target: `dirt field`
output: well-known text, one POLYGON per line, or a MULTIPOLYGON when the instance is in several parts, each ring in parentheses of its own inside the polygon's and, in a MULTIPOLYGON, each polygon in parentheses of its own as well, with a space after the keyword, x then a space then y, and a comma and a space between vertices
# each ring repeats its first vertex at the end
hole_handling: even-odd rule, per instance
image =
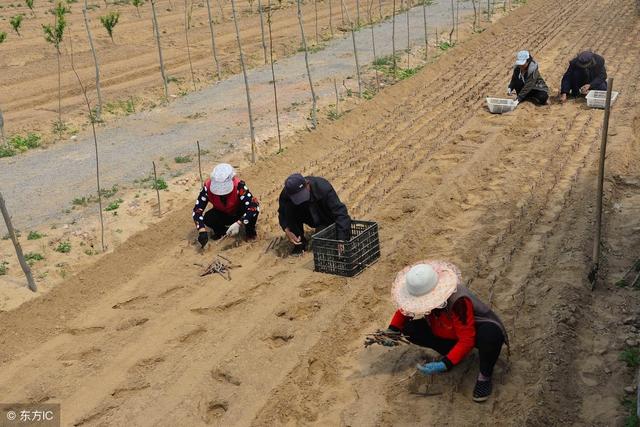
MULTIPOLYGON (((23 3, 2 0, 0 18, 4 18, 0 29, 9 33, 6 41, 0 45, 0 69, 9 71, 0 75, 0 107, 4 112, 8 133, 38 130, 47 134, 52 133, 52 123, 57 121, 58 95, 56 50, 44 40, 41 25, 53 23, 53 16, 47 12, 52 3, 35 1, 35 17, 23 3), (19 13, 25 15, 20 37, 11 31, 8 19, 19 13)), ((150 2, 144 2, 139 19, 133 6, 110 4, 108 8, 100 1, 94 0, 89 15, 101 73, 101 85, 106 119, 126 113, 126 100, 133 100, 134 109, 149 108, 160 103, 162 88, 157 48, 153 37, 150 2), (114 42, 109 37, 98 19, 108 11, 120 11, 120 20, 114 30, 114 42)), ((62 115, 71 133, 85 124, 87 115, 77 80, 70 67, 70 40, 72 40, 76 67, 88 88, 95 106, 94 64, 85 31, 81 3, 72 3, 62 61, 62 115)), ((158 17, 167 75, 178 80, 169 84, 171 96, 178 96, 192 90, 184 28, 185 3, 177 0, 162 0, 157 2, 158 17)), ((193 4, 191 26, 189 36, 191 57, 198 87, 215 82, 215 72, 205 0, 195 0, 193 4)), ((240 71, 230 0, 211 0, 218 55, 223 77, 240 71)), ((295 2, 278 2, 274 0, 273 37, 275 59, 297 52, 301 45, 295 2)), ((248 65, 264 64, 264 59, 257 2, 238 1, 243 47, 248 65)), ((331 37, 329 25, 329 0, 317 2, 320 42, 331 37)), ((313 2, 307 2, 303 7, 306 34, 311 44, 315 43, 315 11, 313 2)), ((338 0, 332 0, 332 25, 335 36, 342 35, 338 27, 344 28, 338 0)), ((391 13, 391 1, 375 2, 372 12, 374 22, 391 13)), ((355 20, 356 0, 346 0, 345 4, 355 20)), ((362 0, 360 15, 362 21, 367 23, 367 8, 362 0)))
POLYGON ((466 41, 416 76, 388 89, 333 124, 289 142, 286 154, 266 159, 241 174, 263 203, 258 242, 235 247, 213 244, 201 255, 192 244, 194 233, 187 204, 41 297, 0 315, 0 393, 6 401, 61 402, 64 425, 582 425, 621 425, 624 414, 620 400, 633 375, 618 358, 626 340, 637 339, 640 317, 638 292, 613 285, 638 257, 640 188, 637 166, 640 156, 640 122, 637 77, 640 72, 640 23, 631 0, 531 0, 490 28, 466 41), (414 365, 422 352, 415 347, 362 349, 363 334, 387 325, 394 310, 388 294, 395 272, 408 263, 426 257, 449 259, 459 265, 469 286, 503 317, 512 341, 510 358, 505 351, 497 368, 494 396, 482 406, 470 401, 477 368, 473 358, 437 380, 444 394, 427 397, 412 394, 414 365), (314 273, 312 257, 282 258, 285 247, 265 254, 268 239, 280 235, 275 209, 282 180, 293 170, 329 178, 355 218, 379 221, 383 258, 354 280, 314 273), (527 47, 541 64, 541 71, 554 92, 570 56, 587 47, 604 55, 619 95, 610 126, 602 279, 593 293, 586 279, 590 266, 597 158, 603 112, 577 102, 540 108, 524 103, 512 114, 492 117, 484 107, 484 96, 504 93, 514 52, 527 47), (202 267, 219 251, 241 265, 229 283, 218 277, 198 277, 202 267))

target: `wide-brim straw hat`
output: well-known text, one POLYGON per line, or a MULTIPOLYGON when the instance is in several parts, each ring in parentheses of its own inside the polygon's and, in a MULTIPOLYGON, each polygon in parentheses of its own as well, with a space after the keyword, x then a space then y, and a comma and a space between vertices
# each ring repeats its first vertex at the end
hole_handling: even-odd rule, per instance
POLYGON ((397 307, 404 315, 416 318, 423 317, 435 309, 443 306, 451 295, 457 290, 457 286, 461 283, 461 272, 454 264, 439 260, 422 260, 406 267, 398 273, 392 286, 392 297, 397 307), (415 284, 416 280, 426 282, 415 284), (407 279, 409 275, 409 284, 407 279))

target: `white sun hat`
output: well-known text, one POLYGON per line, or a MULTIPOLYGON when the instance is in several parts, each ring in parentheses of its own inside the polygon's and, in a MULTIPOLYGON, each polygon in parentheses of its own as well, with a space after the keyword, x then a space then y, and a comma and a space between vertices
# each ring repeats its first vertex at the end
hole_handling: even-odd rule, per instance
POLYGON ((415 318, 421 318, 428 314, 434 309, 441 307, 456 290, 458 285, 461 281, 461 275, 459 269, 454 265, 445 261, 431 260, 423 260, 406 267, 398 273, 392 286, 392 297, 396 305, 403 314, 415 318))
POLYGON ((235 171, 233 167, 226 163, 221 163, 214 168, 210 176, 211 178, 210 191, 216 195, 226 195, 232 192, 233 188, 233 179, 235 176, 235 171))

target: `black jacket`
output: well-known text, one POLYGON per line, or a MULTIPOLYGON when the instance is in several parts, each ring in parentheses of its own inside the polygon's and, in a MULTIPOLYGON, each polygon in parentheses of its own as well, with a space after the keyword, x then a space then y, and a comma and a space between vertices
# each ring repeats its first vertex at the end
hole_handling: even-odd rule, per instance
MULTIPOLYGON (((310 213, 315 225, 319 228, 327 227, 335 222, 337 230, 337 240, 349 240, 350 236, 351 220, 346 207, 340 200, 333 187, 325 178, 309 176, 306 178, 310 185, 311 196, 308 204, 310 213)), ((298 222, 295 217, 296 207, 290 199, 283 189, 279 197, 279 223, 283 230, 287 228, 291 224, 298 222)))
POLYGON ((586 84, 590 84, 592 89, 597 90, 606 90, 607 72, 606 74, 605 59, 597 54, 593 54, 594 59, 594 63, 591 67, 583 68, 578 65, 577 57, 570 61, 569 66, 562 79, 561 88, 561 93, 578 95, 580 87, 586 84))
POLYGON ((541 75, 539 69, 538 64, 532 59, 530 63, 525 76, 521 75, 521 72, 519 66, 515 66, 513 70, 512 77, 509 87, 510 89, 515 90, 518 96, 518 101, 521 102, 529 95, 532 90, 542 91, 548 93, 549 89, 541 75))

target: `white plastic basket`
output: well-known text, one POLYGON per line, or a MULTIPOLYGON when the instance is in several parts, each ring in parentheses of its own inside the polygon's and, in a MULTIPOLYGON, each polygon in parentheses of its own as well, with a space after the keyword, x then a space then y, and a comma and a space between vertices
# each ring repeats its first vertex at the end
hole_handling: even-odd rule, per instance
POLYGON ((517 105, 514 100, 510 99, 506 99, 486 97, 486 101, 490 112, 496 114, 500 114, 513 111, 517 105))
MULTIPOLYGON (((588 107, 595 108, 599 108, 603 109, 606 105, 606 97, 607 91, 595 90, 590 90, 586 96, 587 102, 588 107)), ((618 92, 612 90, 611 99, 611 105, 613 105, 618 95, 618 92)))

